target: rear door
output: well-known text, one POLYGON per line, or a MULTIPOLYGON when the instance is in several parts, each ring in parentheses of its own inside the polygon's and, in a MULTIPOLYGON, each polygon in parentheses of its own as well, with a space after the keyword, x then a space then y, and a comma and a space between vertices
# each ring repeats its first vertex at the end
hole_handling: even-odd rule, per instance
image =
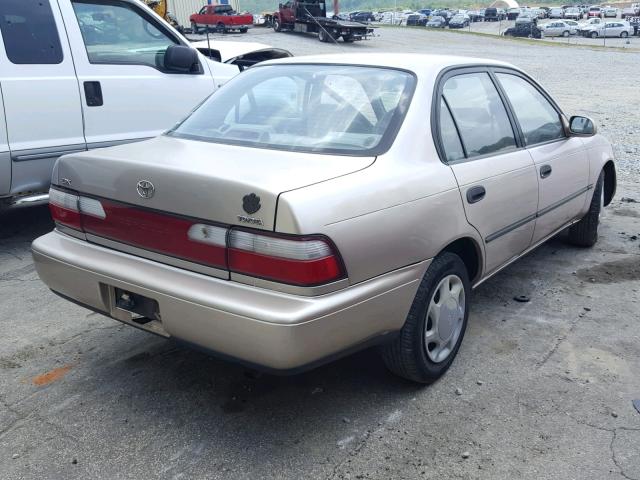
POLYGON ((439 87, 440 98, 437 106, 441 141, 441 156, 451 167, 457 179, 467 219, 479 232, 484 241, 486 263, 484 268, 489 273, 520 254, 529 247, 532 238, 538 199, 538 185, 536 172, 530 154, 521 147, 513 122, 497 89, 492 78, 486 69, 459 69, 447 73, 439 87))
POLYGON ((584 207, 588 190, 589 164, 587 153, 580 138, 565 136, 560 110, 545 92, 532 81, 520 73, 509 70, 496 70, 496 76, 513 110, 526 147, 532 156, 539 181, 539 202, 533 242, 542 240, 579 215, 584 207))
MULTIPOLYGON (((80 98, 71 52, 65 34, 59 8, 55 0, 0 0, 0 37, 4 48, 0 48, 0 77, 7 133, 0 130, 0 146, 7 138, 12 154, 12 193, 37 192, 48 189, 53 163, 63 153, 85 149, 80 98)), ((0 151, 0 156, 6 157, 6 152, 0 151)), ((6 183, 5 176, 0 183, 6 183)))
POLYGON ((207 65, 203 63, 199 73, 169 73, 164 70, 164 55, 168 47, 182 42, 181 38, 169 29, 138 2, 127 0, 68 0, 60 3, 66 19, 66 26, 73 51, 80 88, 85 125, 85 136, 89 148, 156 136, 171 127, 185 116, 216 88, 207 65))

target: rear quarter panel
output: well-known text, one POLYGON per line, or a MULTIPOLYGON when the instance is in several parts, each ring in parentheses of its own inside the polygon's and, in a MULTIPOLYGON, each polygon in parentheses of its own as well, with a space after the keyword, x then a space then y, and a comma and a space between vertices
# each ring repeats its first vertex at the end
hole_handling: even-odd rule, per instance
POLYGON ((276 231, 291 233, 322 233, 333 240, 341 254, 351 283, 356 283, 392 270, 434 257, 450 242, 464 236, 472 237, 478 246, 482 244, 479 236, 466 220, 459 190, 453 173, 449 167, 440 162, 431 136, 430 119, 432 84, 427 81, 417 86, 413 101, 394 144, 388 152, 378 157, 373 165, 353 173, 304 188, 283 193, 279 198, 276 222, 276 231))
MULTIPOLYGON (((611 143, 602 135, 598 134, 592 137, 587 137, 582 139, 587 153, 589 164, 589 185, 595 185, 601 172, 607 162, 614 159, 614 155, 611 143)), ((589 207, 592 198, 593 190, 591 190, 584 205, 582 213, 586 213, 589 207)))

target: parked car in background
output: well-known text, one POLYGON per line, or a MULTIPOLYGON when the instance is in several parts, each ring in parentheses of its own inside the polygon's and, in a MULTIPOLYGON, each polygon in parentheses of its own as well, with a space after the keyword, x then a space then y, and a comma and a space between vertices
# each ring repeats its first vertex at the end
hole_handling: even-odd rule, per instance
POLYGON ((238 31, 241 33, 246 33, 249 27, 253 25, 253 14, 237 14, 231 5, 204 5, 199 12, 190 16, 190 23, 192 32, 197 33, 204 29, 211 29, 221 33, 232 31, 238 31))
POLYGON ((156 136, 172 126, 223 84, 239 73, 239 67, 210 60, 192 47, 187 39, 142 3, 134 0, 100 1, 47 0, 36 2, 20 0, 0 0, 0 82, 2 90, 0 97, 0 208, 23 206, 46 202, 54 163, 63 154, 141 140, 156 136))
POLYGON ((518 17, 521 12, 521 9, 519 8, 510 8, 507 12, 507 19, 510 20, 514 20, 518 17))
POLYGON ((564 17, 564 10, 561 8, 551 8, 549 12, 549 18, 552 19, 563 19, 564 17))
POLYGON ((432 9, 428 9, 429 8, 425 9, 421 9, 416 11, 416 13, 418 13, 424 15, 428 17, 432 14, 432 9))
POLYGON ((579 22, 577 28, 578 34, 582 34, 587 30, 594 26, 604 23, 604 20, 600 18, 596 17, 594 18, 589 18, 587 21, 579 22))
POLYGON ((455 29, 460 28, 465 28, 469 26, 470 22, 470 18, 468 15, 464 14, 456 14, 449 22, 449 28, 455 29))
POLYGON ((594 7, 590 7, 587 14, 589 18, 594 17, 604 18, 603 17, 603 10, 601 7, 597 6, 592 6, 594 7))
POLYGON ((484 21, 497 21, 504 20, 506 17, 502 10, 494 7, 490 7, 485 9, 484 16, 484 21))
POLYGON ((612 147, 587 117, 567 117, 548 93, 523 71, 503 62, 458 57, 361 53, 279 60, 249 68, 164 135, 141 143, 61 157, 54 172, 50 206, 56 229, 32 243, 35 268, 44 284, 64 298, 136 328, 271 370, 289 372, 312 367, 358 349, 377 344, 390 371, 414 382, 431 383, 443 375, 454 361, 466 332, 474 287, 568 227, 568 241, 586 248, 597 244, 600 213, 614 196, 616 181, 612 147), (423 130, 424 119, 431 119, 431 129, 423 130))
POLYGON ((420 14, 415 13, 417 14, 412 14, 408 16, 407 17, 405 23, 408 26, 425 26, 427 23, 429 19, 427 16, 420 14))
POLYGON ((468 12, 468 14, 471 22, 475 23, 476 22, 480 22, 484 21, 484 10, 472 10, 468 12))
POLYGON ((570 8, 565 9, 563 18, 565 19, 580 20, 583 16, 581 11, 579 8, 575 7, 570 7, 570 8))
POLYGON ((606 38, 613 37, 618 37, 625 38, 634 34, 634 28, 627 22, 609 22, 611 21, 596 25, 595 25, 583 31, 583 35, 591 38, 606 37, 606 38))
POLYGON ((528 23, 524 23, 516 24, 512 27, 507 28, 503 33, 504 36, 508 36, 540 39, 542 36, 542 30, 536 25, 530 22, 528 23))
POLYGON ((628 17, 633 17, 638 15, 638 13, 635 8, 631 7, 627 7, 622 9, 621 13, 621 17, 622 19, 626 19, 628 17))
POLYGON ((604 9, 603 14, 604 18, 617 18, 618 14, 618 8, 608 7, 604 9))
POLYGON ((564 37, 568 37, 573 34, 577 33, 577 28, 571 26, 565 21, 554 20, 541 27, 543 36, 548 37, 556 37, 560 36, 564 37))
POLYGON ((432 16, 429 20, 426 25, 426 27, 431 28, 445 28, 447 24, 447 23, 444 17, 440 16, 432 16))
POLYGON ((536 25, 538 20, 537 15, 531 10, 526 10, 518 16, 515 21, 516 25, 521 24, 531 24, 536 25))
POLYGON ((350 20, 363 23, 367 23, 371 22, 375 20, 375 17, 373 13, 369 11, 364 11, 366 12, 358 12, 354 14, 350 15, 350 20))

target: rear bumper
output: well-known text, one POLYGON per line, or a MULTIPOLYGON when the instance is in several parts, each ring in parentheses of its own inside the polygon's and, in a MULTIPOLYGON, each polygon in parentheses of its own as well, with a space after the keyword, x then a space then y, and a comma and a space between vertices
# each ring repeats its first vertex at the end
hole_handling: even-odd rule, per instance
POLYGON ((171 337, 244 362, 274 370, 293 370, 317 363, 398 330, 402 327, 420 281, 430 262, 422 262, 326 295, 307 297, 272 291, 187 271, 105 248, 54 231, 34 241, 32 247, 34 262, 41 279, 54 291, 80 304, 124 322, 166 337, 171 337), (115 307, 113 288, 120 288, 158 301, 161 319, 142 326, 133 323, 130 314, 115 307))

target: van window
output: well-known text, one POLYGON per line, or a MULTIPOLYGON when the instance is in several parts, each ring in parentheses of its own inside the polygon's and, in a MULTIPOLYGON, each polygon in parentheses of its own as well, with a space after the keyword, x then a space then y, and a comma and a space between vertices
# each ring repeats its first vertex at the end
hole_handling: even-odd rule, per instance
POLYGON ((8 59, 14 64, 60 64, 63 59, 63 54, 59 36, 49 0, 0 0, 0 29, 8 59))
POLYGON ((131 4, 115 0, 73 0, 73 6, 84 41, 89 60, 92 64, 129 64, 146 65, 156 68, 162 69, 164 64, 164 55, 168 47, 179 42, 170 37, 149 17, 143 16, 141 12, 131 4))

